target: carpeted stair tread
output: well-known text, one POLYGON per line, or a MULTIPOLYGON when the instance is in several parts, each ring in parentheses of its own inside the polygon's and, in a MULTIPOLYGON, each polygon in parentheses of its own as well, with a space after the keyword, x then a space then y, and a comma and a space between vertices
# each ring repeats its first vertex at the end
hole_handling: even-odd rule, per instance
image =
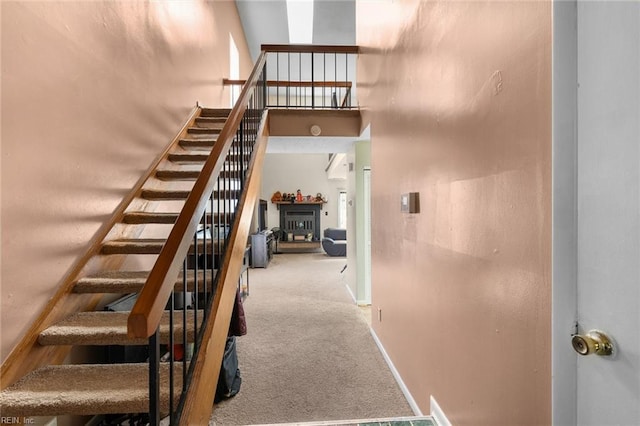
POLYGON ((206 161, 209 155, 208 153, 196 152, 182 152, 178 153, 170 153, 168 156, 168 160, 172 162, 179 163, 191 163, 202 162, 206 161))
MULTIPOLYGON (((43 345, 148 345, 148 338, 136 339, 127 336, 127 322, 130 312, 126 311, 113 312, 105 311, 76 313, 39 333, 38 342, 43 345)), ((166 311, 162 317, 160 325, 160 340, 162 344, 168 344, 170 332, 170 312, 166 311)), ((174 342, 183 342, 183 311, 174 311, 174 342)), ((193 342, 194 318, 194 310, 187 310, 187 329, 191 332, 187 333, 188 342, 193 342)), ((202 322, 203 311, 197 311, 198 323, 202 322)))
MULTIPOLYGON (((10 387, 0 392, 0 404, 3 417, 77 415, 89 415, 119 413, 139 413, 148 412, 149 401, 148 376, 148 363, 138 364, 109 364, 61 365, 44 367, 29 374, 10 387)), ((160 407, 162 412, 168 412, 169 402, 169 363, 162 363, 160 371, 160 407)), ((182 363, 174 363, 174 401, 178 400, 182 386, 182 363)))
POLYGON ((199 127, 190 127, 187 129, 187 133, 192 136, 201 135, 205 135, 207 136, 220 134, 221 128, 199 127))
MULTIPOLYGON (((194 152, 186 151, 188 152, 170 153, 168 156, 168 160, 175 163, 198 163, 206 161, 210 153, 198 152, 194 152)), ((238 161, 243 158, 247 163, 250 159, 250 155, 246 154, 242 156, 238 154, 228 154, 226 158, 230 161, 234 162, 238 161)))
POLYGON ((179 145, 184 148, 201 149, 210 149, 214 146, 217 141, 217 138, 200 138, 198 139, 180 139, 179 145))
POLYGON ((195 121, 196 126, 206 128, 213 128, 222 129, 226 121, 226 117, 198 117, 195 121))
MULTIPOLYGON (((118 239, 105 242, 102 246, 101 253, 106 255, 123 254, 159 254, 161 251, 166 241, 165 239, 145 238, 147 239, 118 239)), ((198 242, 198 253, 204 253, 204 241, 200 240, 198 242)), ((217 247, 217 244, 212 244, 211 240, 207 240, 207 252, 211 254, 211 247, 217 247)), ((192 243, 188 253, 194 253, 194 244, 192 243)))
POLYGON ((227 118, 231 112, 231 109, 225 108, 203 108, 201 111, 201 117, 223 117, 227 118))
MULTIPOLYGON (((190 190, 169 190, 147 189, 143 189, 141 195, 141 197, 148 200, 186 200, 191 192, 190 190)), ((235 192, 239 194, 239 190, 235 192)))
POLYGON ((130 212, 126 212, 123 217, 123 223, 130 224, 174 224, 178 217, 179 213, 167 213, 153 212, 134 211, 130 212))
POLYGON ((141 193, 141 197, 148 200, 185 200, 189 195, 191 191, 189 190, 173 190, 151 189, 143 189, 141 193))
MULTIPOLYGON (((138 211, 133 211, 124 213, 123 222, 129 224, 174 224, 180 213, 162 213, 138 211)), ((225 214, 213 213, 213 220, 218 221, 224 218, 225 214)), ((212 216, 209 212, 207 215, 207 223, 211 223, 212 216)), ((229 218, 230 214, 226 214, 227 218, 229 218)))
MULTIPOLYGON (((92 275, 81 278, 75 283, 74 290, 75 293, 111 293, 118 294, 137 293, 143 288, 150 271, 103 271, 92 275)), ((195 287, 195 282, 194 271, 190 270, 187 274, 187 291, 194 291, 195 287)), ((176 279, 174 290, 178 292, 184 291, 184 284, 181 272, 176 279)), ((198 270, 198 284, 200 290, 204 281, 204 271, 198 270)), ((213 286, 211 280, 211 272, 207 270, 207 291, 211 291, 213 286)))
MULTIPOLYGON (((198 178, 200 174, 200 170, 179 170, 165 169, 157 170, 155 174, 158 179, 163 180, 194 180, 198 178)), ((221 170, 218 176, 225 179, 239 179, 241 171, 230 169, 232 170, 224 169, 226 170, 221 170)))
POLYGON ((201 170, 177 170, 165 169, 156 170, 155 174, 158 179, 163 180, 193 180, 197 179, 200 174, 201 170))
POLYGON ((103 243, 101 252, 104 254, 159 254, 166 241, 165 239, 117 239, 119 240, 114 240, 103 243))

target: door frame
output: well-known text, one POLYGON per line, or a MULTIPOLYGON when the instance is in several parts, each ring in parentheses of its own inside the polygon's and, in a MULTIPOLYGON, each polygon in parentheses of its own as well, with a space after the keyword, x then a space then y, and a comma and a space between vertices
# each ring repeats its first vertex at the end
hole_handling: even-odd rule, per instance
POLYGON ((364 302, 367 306, 371 304, 371 168, 366 166, 363 170, 363 234, 364 249, 363 270, 364 280, 364 302))
POLYGON ((556 1, 552 3, 552 145, 552 413, 552 425, 577 425, 577 357, 570 345, 570 336, 574 332, 577 319, 577 271, 578 265, 577 248, 577 145, 578 141, 577 128, 577 66, 577 1, 556 1))

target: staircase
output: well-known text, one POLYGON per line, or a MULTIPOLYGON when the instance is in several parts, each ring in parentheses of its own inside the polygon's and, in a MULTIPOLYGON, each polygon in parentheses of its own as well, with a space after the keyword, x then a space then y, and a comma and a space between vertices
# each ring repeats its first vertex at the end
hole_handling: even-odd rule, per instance
MULTIPOLYGON (((173 310, 172 295, 159 321, 156 344, 168 351, 171 362, 158 362, 159 402, 150 402, 150 364, 146 362, 81 364, 59 363, 73 346, 146 345, 151 342, 145 337, 134 336, 129 327, 129 312, 91 311, 96 307, 127 294, 141 292, 148 283, 151 269, 139 270, 130 265, 149 264, 148 256, 159 256, 213 148, 219 144, 218 137, 231 110, 197 108, 179 135, 170 145, 162 157, 149 172, 146 181, 135 188, 128 205, 116 213, 111 230, 88 257, 67 289, 62 289, 34 327, 3 365, 2 373, 3 385, 11 384, 0 393, 1 417, 15 417, 147 413, 155 408, 163 417, 178 406, 183 388, 183 381, 190 366, 188 360, 178 360, 171 348, 178 344, 194 345, 196 333, 204 327, 205 312, 201 309, 173 310)), ((194 237, 186 253, 191 265, 185 260, 178 275, 173 275, 173 290, 178 297, 186 292, 200 295, 202 301, 188 304, 200 307, 215 294, 219 283, 216 279, 229 241, 210 237, 194 237), (198 265, 205 256, 210 264, 204 266, 198 265)), ((231 228, 241 194, 241 181, 245 172, 241 165, 248 165, 252 154, 238 147, 243 141, 236 137, 231 144, 208 204, 198 226, 199 232, 231 228)), ((260 116, 253 116, 255 129, 260 116)))
MULTIPOLYGON (((42 416, 148 413, 148 424, 157 425, 166 414, 171 424, 208 424, 243 257, 254 207, 258 197, 259 181, 268 132, 266 106, 305 109, 310 98, 310 109, 338 107, 347 112, 351 107, 351 83, 345 67, 344 81, 335 72, 334 81, 305 81, 288 76, 294 83, 267 79, 266 52, 264 47, 232 110, 196 108, 181 131, 99 232, 86 254, 78 260, 44 310, 5 361, 0 372, 0 416, 11 418, 42 416), (149 345, 149 363, 72 363, 73 348, 110 346, 113 345, 149 345), (100 307, 126 294, 137 294, 137 300, 130 312, 99 311, 100 307), (194 345, 193 358, 180 360, 175 351, 176 345, 194 345), (292 104, 281 102, 284 92, 289 99, 289 86, 303 88, 292 104), (176 306, 176 300, 191 298, 184 293, 194 294, 191 310, 176 306), (334 105, 323 93, 338 94, 343 101, 334 105), (323 87, 322 96, 318 95, 316 87, 323 87)), ((334 65, 343 54, 345 65, 359 50, 354 46, 321 46, 304 53, 333 57, 334 65)), ((301 113, 296 119, 298 131, 307 134, 309 116, 301 113)), ((270 47, 270 54, 288 51, 300 53, 307 48, 276 46, 270 47)), ((354 132, 360 132, 360 116, 349 117, 354 132)), ((334 126, 327 122, 327 132, 334 126)))

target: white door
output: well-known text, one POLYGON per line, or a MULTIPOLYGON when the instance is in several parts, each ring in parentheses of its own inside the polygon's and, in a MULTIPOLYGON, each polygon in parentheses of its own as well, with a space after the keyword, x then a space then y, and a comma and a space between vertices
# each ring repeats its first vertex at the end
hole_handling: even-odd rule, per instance
POLYGON ((640 425, 640 2, 559 2, 554 3, 554 113, 553 200, 554 204, 553 305, 553 418, 555 425, 640 425), (613 356, 579 355, 571 348, 570 336, 576 322, 582 335, 592 329, 605 331, 614 341, 613 356))

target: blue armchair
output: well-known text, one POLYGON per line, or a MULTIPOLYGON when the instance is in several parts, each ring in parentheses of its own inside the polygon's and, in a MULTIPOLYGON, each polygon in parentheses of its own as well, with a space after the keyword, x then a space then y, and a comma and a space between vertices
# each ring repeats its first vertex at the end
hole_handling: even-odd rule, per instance
POLYGON ((327 255, 332 256, 339 256, 343 257, 346 256, 347 243, 346 238, 346 229, 332 228, 328 228, 324 230, 322 242, 322 246, 327 255))

